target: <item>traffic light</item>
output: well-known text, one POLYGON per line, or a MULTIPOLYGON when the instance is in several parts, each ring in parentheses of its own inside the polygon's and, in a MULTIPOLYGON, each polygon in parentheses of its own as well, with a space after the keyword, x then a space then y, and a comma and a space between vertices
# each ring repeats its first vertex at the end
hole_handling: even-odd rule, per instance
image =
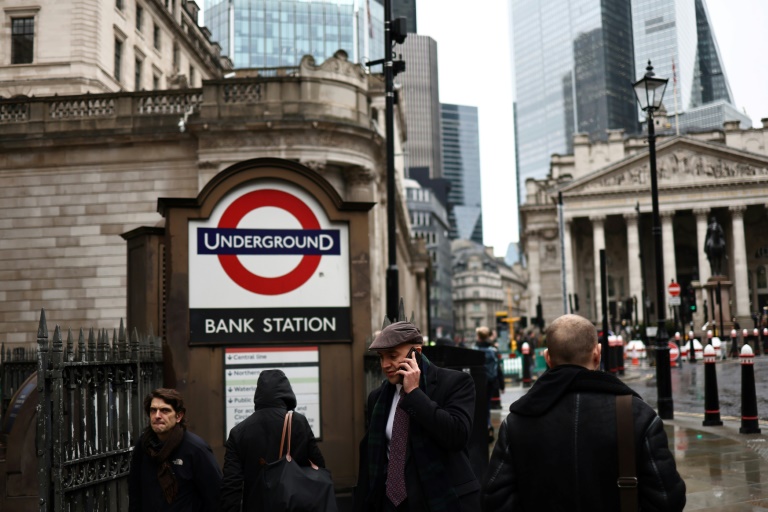
POLYGON ((688 300, 689 308, 691 313, 695 313, 697 310, 696 296, 695 289, 691 286, 689 286, 689 295, 688 300))

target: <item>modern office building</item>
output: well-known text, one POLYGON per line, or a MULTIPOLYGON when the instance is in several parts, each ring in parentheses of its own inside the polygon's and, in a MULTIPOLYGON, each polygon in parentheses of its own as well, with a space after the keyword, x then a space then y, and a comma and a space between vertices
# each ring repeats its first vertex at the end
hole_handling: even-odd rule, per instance
POLYGON ((621 128, 630 133, 637 132, 639 126, 636 102, 630 83, 635 80, 634 55, 632 48, 632 21, 630 0, 603 1, 599 0, 512 0, 513 45, 516 98, 516 132, 519 163, 518 176, 520 189, 524 191, 526 178, 542 178, 548 173, 550 156, 554 153, 571 153, 573 134, 583 132, 595 139, 603 138, 607 130, 621 128))
POLYGON ((636 74, 640 77, 650 60, 657 76, 670 78, 664 100, 672 130, 679 131, 720 129, 726 121, 738 120, 743 129, 752 127, 751 119, 734 107, 734 100, 709 17, 705 0, 633 0, 632 5, 632 15, 636 74))
POLYGON ((214 39, 220 43, 224 51, 232 60, 236 68, 265 68, 297 66, 304 55, 313 55, 317 64, 331 57, 339 49, 345 50, 353 62, 362 62, 382 58, 384 53, 384 0, 205 0, 205 23, 210 29, 214 39))
POLYGON ((453 312, 451 280, 452 276, 451 263, 451 245, 447 211, 445 207, 432 190, 423 187, 414 179, 405 179, 404 186, 411 227, 411 238, 424 240, 431 262, 431 272, 429 278, 429 324, 428 329, 430 340, 453 335, 453 312))
POLYGON ((410 33, 402 46, 402 57, 406 63, 406 70, 396 78, 402 86, 402 94, 405 104, 404 109, 406 121, 407 137, 405 152, 406 168, 428 168, 430 178, 438 178, 442 176, 439 91, 438 76, 437 42, 430 37, 410 33))
POLYGON ((441 118, 443 162, 443 177, 451 184, 448 195, 449 211, 449 220, 451 228, 451 238, 470 240, 483 246, 483 233, 479 144, 478 111, 476 107, 460 105, 441 104, 441 118))

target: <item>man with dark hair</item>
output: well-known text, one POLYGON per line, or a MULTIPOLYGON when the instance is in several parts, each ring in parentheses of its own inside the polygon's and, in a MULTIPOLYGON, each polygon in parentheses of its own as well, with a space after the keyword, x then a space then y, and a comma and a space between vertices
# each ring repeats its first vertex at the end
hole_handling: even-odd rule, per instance
POLYGON ((510 413, 499 429, 499 434, 483 484, 483 506, 486 511, 576 510, 620 511, 620 491, 619 474, 616 396, 630 395, 634 434, 635 484, 629 483, 622 477, 621 486, 636 488, 639 510, 673 512, 682 510, 685 504, 685 485, 677 471, 660 418, 635 392, 614 376, 599 371, 601 349, 594 325, 578 315, 564 315, 553 322, 546 330, 547 350, 544 355, 549 368, 526 394, 510 406, 510 413))
POLYGON ((368 430, 360 445, 360 465, 355 493, 355 510, 369 512, 409 511, 413 512, 458 511, 476 512, 480 508, 479 484, 470 465, 467 452, 475 406, 475 389, 471 376, 467 373, 437 367, 421 354, 423 339, 418 329, 410 322, 398 322, 385 327, 370 346, 370 350, 377 351, 386 381, 369 395, 367 406, 368 430))
POLYGON ((184 512, 203 512, 214 511, 217 506, 222 474, 209 446, 203 439, 187 430, 184 403, 181 394, 174 389, 158 388, 144 398, 144 409, 150 422, 140 437, 133 451, 129 476, 129 512, 175 511, 184 512))

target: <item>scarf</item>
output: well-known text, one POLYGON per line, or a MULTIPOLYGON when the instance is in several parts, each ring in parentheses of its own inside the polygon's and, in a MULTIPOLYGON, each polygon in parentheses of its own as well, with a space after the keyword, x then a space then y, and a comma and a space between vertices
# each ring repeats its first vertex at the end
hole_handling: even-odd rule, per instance
MULTIPOLYGON (((447 479, 442 461, 443 455, 435 444, 429 440, 429 436, 417 422, 411 420, 408 441, 411 455, 414 459, 423 493, 427 500, 430 512, 459 510, 458 496, 452 486, 446 486, 447 479)), ((389 415, 389 407, 393 400, 395 386, 386 383, 373 408, 368 433, 369 488, 373 490, 385 485, 385 473, 387 465, 385 429, 389 415)), ((426 356, 422 355, 421 374, 419 388, 426 393, 426 377, 431 365, 426 356)))
POLYGON ((145 433, 142 443, 144 450, 158 467, 157 474, 160 485, 167 503, 171 504, 178 490, 178 486, 170 463, 168 459, 173 451, 180 445, 183 439, 185 430, 178 425, 170 431, 167 439, 163 443, 153 431, 145 433))

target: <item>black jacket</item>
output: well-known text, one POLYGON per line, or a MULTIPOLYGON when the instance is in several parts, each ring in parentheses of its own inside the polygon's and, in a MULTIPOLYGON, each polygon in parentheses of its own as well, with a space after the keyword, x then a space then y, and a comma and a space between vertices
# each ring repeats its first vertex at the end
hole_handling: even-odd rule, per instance
MULTIPOLYGON (((226 445, 224 464, 224 476, 222 488, 220 512, 237 512, 241 510, 250 512, 262 510, 262 498, 259 491, 259 478, 264 463, 274 462, 280 458, 279 449, 284 419, 287 411, 295 409, 297 402, 289 381, 281 370, 264 370, 259 376, 254 399, 255 405, 255 412, 231 430, 226 445)), ((325 461, 317 445, 310 426, 305 416, 294 412, 293 417, 291 440, 291 455, 301 466, 308 466, 310 460, 318 466, 325 467, 325 461)))
MULTIPOLYGON (((436 453, 444 471, 445 480, 438 482, 443 491, 451 486, 458 497, 459 506, 456 510, 476 512, 479 508, 479 493, 480 485, 470 465, 467 450, 475 407, 475 386, 469 373, 440 368, 425 361, 422 366, 423 381, 420 387, 405 396, 400 405, 409 414, 411 425, 405 471, 409 509, 413 512, 429 512, 428 498, 422 468, 417 467, 413 452, 415 437, 419 436, 429 453, 436 453)), ((360 463, 357 486, 355 490, 355 510, 359 512, 380 511, 385 498, 385 475, 370 488, 368 442, 371 434, 370 429, 360 444, 360 463)), ((385 400, 388 405, 385 412, 388 416, 394 394, 395 386, 386 381, 369 395, 367 414, 369 423, 374 406, 379 399, 385 400)), ((387 465, 386 442, 384 437, 378 457, 382 464, 387 465)), ((385 436, 380 431, 377 436, 385 436)))
POLYGON ((620 380, 610 375, 576 366, 564 365, 545 372, 528 393, 510 406, 510 413, 502 425, 483 484, 483 510, 534 511, 616 511, 621 508, 617 483, 618 467, 615 396, 632 394, 639 502, 641 511, 681 511, 685 504, 685 485, 677 472, 662 422, 653 409, 620 380))
POLYGON ((207 443, 200 437, 186 430, 181 443, 172 453, 169 458, 178 487, 178 491, 174 500, 170 505, 166 502, 158 480, 157 466, 143 448, 141 435, 133 450, 129 478, 129 512, 152 512, 167 511, 190 512, 211 512, 216 510, 221 482, 221 471, 207 443))

